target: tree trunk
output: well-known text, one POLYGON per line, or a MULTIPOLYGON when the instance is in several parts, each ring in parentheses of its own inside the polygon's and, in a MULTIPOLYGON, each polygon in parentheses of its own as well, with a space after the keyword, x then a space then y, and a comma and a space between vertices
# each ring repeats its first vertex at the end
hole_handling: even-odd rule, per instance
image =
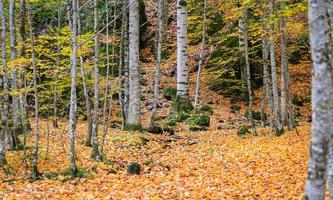
POLYGON ((141 127, 140 117, 141 113, 140 108, 140 86, 139 79, 140 81, 139 64, 139 4, 138 0, 129 0, 129 105, 127 122, 126 126, 137 127, 137 128, 141 127))
POLYGON ((53 126, 54 128, 58 128, 58 111, 57 107, 58 97, 58 87, 59 77, 60 59, 60 53, 61 49, 60 44, 60 38, 61 32, 60 34, 61 25, 61 21, 60 6, 60 2, 58 3, 57 16, 57 33, 59 40, 58 38, 57 50, 57 54, 56 65, 57 69, 55 71, 55 78, 54 93, 53 106, 54 114, 53 112, 54 117, 53 122, 53 126))
POLYGON ((32 174, 32 179, 36 181, 39 175, 38 168, 38 156, 39 146, 38 148, 39 140, 39 110, 38 97, 37 78, 37 72, 35 54, 34 45, 34 35, 32 27, 31 4, 30 6, 29 4, 28 9, 29 31, 30 32, 31 52, 32 60, 33 76, 34 94, 35 100, 34 104, 35 116, 35 134, 34 153, 33 165, 32 174))
POLYGON ((77 54, 78 56, 77 47, 77 21, 78 15, 77 0, 72 0, 73 20, 72 25, 72 52, 71 65, 72 63, 71 70, 71 90, 70 105, 69 126, 70 151, 69 153, 70 157, 70 169, 73 175, 76 175, 78 170, 76 165, 75 154, 75 140, 76 118, 77 106, 76 87, 77 65, 77 54))
POLYGON ((86 115, 87 119, 87 130, 86 137, 85 146, 90 147, 92 146, 92 123, 91 106, 89 94, 86 78, 86 76, 84 66, 84 62, 82 57, 80 57, 80 65, 82 81, 83 89, 84 94, 85 98, 86 115))
MULTIPOLYGON (((280 29, 281 35, 280 33, 281 41, 281 122, 283 126, 287 125, 288 113, 287 108, 289 95, 288 94, 289 85, 288 84, 288 69, 287 50, 287 40, 285 30, 285 18, 282 14, 280 17, 280 29)), ((283 3, 282 6, 283 8, 283 3)))
POLYGON ((128 17, 127 14, 127 8, 128 2, 127 0, 123 0, 122 3, 122 22, 121 33, 120 48, 119 53, 120 57, 119 62, 119 74, 118 87, 118 91, 120 106, 122 118, 122 128, 123 130, 126 123, 126 115, 127 117, 125 106, 125 96, 126 94, 124 86, 125 76, 124 78, 125 72, 124 74, 125 68, 125 40, 127 36, 127 31, 126 33, 128 17))
POLYGON ((154 93, 153 102, 152 113, 150 121, 149 127, 152 128, 155 126, 155 119, 157 111, 157 104, 159 91, 160 77, 161 76, 160 72, 161 60, 162 60, 161 56, 163 37, 163 22, 164 22, 163 18, 165 5, 164 4, 164 0, 159 0, 158 3, 158 18, 157 35, 156 33, 157 41, 157 54, 156 67, 156 71, 154 85, 154 93))
MULTIPOLYGON (((100 158, 99 146, 98 141, 98 134, 99 114, 99 34, 97 34, 94 39, 95 43, 95 47, 94 70, 94 109, 93 116, 92 137, 92 141, 93 147, 92 154, 92 158, 99 160, 100 158)), ((98 0, 94 0, 94 33, 98 33, 98 10, 97 8, 98 4, 98 0)))
POLYGON ((195 95, 195 99, 194 108, 195 112, 197 111, 198 107, 199 92, 200 86, 200 82, 202 67, 204 59, 204 53, 206 38, 206 21, 207 15, 206 17, 207 7, 207 0, 204 0, 204 10, 203 19, 202 34, 202 38, 200 50, 199 61, 198 69, 197 74, 196 84, 195 95))
MULTIPOLYGON (((262 43, 263 63, 263 86, 264 88, 262 101, 261 108, 261 123, 262 127, 265 127, 266 123, 266 121, 265 116, 266 118, 265 111, 267 98, 268 98, 270 102, 271 96, 269 92, 270 91, 269 78, 268 66, 269 60, 269 49, 267 33, 266 17, 265 14, 262 18, 262 28, 264 32, 264 35, 262 39, 262 43)), ((272 118, 272 114, 270 111, 270 118, 272 118)))
POLYGON ((249 59, 248 46, 249 38, 247 20, 247 15, 248 9, 246 6, 243 10, 244 29, 244 43, 245 61, 247 77, 247 83, 249 99, 248 114, 249 112, 249 119, 252 125, 253 133, 254 135, 258 134, 256 132, 255 122, 253 118, 253 109, 252 111, 253 103, 253 98, 251 82, 251 75, 249 59))
POLYGON ((188 98, 188 77, 189 73, 187 63, 187 1, 185 0, 177 0, 177 96, 183 98, 188 98))
MULTIPOLYGON (((9 113, 9 96, 8 75, 7 57, 6 52, 6 21, 4 9, 4 5, 2 0, 0 0, 0 7, 1 27, 1 47, 2 57, 3 79, 4 93, 3 108, 3 112, 1 124, 2 128, 2 138, 13 138, 11 133, 8 127, 9 113)), ((0 157, 3 161, 0 160, 0 163, 4 162, 5 158, 5 151, 3 148, 0 153, 1 153, 0 157)), ((9 149, 11 149, 13 144, 9 143, 9 149)), ((3 145, 5 142, 5 140, 3 140, 3 145)), ((2 149, 1 146, 0 149, 2 149)))
POLYGON ((328 16, 328 4, 333 4, 323 0, 309 0, 309 16, 310 40, 313 66, 312 81, 312 135, 307 177, 305 189, 305 195, 304 199, 311 199, 319 200, 324 199, 327 176, 327 163, 328 149, 332 139, 332 123, 333 121, 332 108, 333 73, 332 58, 331 23, 328 16))
POLYGON ((270 28, 269 32, 270 38, 269 42, 270 46, 271 69, 272 82, 273 96, 274 119, 274 126, 276 134, 279 135, 283 133, 283 127, 281 123, 281 115, 279 105, 279 99, 278 84, 276 68, 275 53, 274 32, 274 22, 273 24, 274 16, 274 7, 275 5, 274 0, 270 0, 269 2, 270 18, 271 23, 270 24, 270 28))
MULTIPOLYGON (((17 45, 16 41, 15 20, 15 0, 10 0, 9 9, 9 21, 10 41, 10 60, 13 61, 17 58, 16 49, 16 45, 17 45)), ((20 147, 21 143, 18 137, 18 134, 20 134, 16 131, 22 126, 20 117, 20 113, 19 96, 15 94, 14 93, 12 98, 13 118, 13 128, 14 126, 13 132, 13 136, 14 148, 16 149, 20 147)), ((12 91, 16 91, 17 89, 17 66, 13 66, 11 72, 11 87, 12 91)))

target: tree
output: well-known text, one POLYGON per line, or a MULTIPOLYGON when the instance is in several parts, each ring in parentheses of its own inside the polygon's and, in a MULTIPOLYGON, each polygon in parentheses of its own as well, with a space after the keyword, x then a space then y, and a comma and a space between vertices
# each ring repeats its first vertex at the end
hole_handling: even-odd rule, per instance
POLYGON ((253 109, 252 111, 253 103, 253 98, 251 82, 251 75, 249 59, 249 54, 248 50, 249 46, 249 41, 248 24, 247 20, 248 16, 248 7, 245 6, 243 9, 243 17, 242 15, 244 26, 243 24, 244 31, 243 29, 244 35, 244 47, 245 59, 247 83, 249 99, 248 114, 249 112, 249 119, 251 122, 253 130, 253 134, 256 135, 256 131, 255 124, 253 117, 253 109))
POLYGON ((38 156, 39 146, 38 148, 39 142, 39 108, 38 97, 37 78, 37 68, 36 64, 35 51, 34 46, 35 48, 34 39, 34 35, 32 26, 32 22, 31 9, 29 4, 28 9, 29 31, 30 35, 31 49, 31 54, 33 73, 33 78, 34 94, 35 102, 34 100, 35 120, 35 133, 34 152, 33 164, 32 175, 32 179, 36 181, 39 175, 38 166, 38 156))
POLYGON ((199 63, 198 67, 196 83, 195 96, 195 100, 194 107, 195 111, 197 111, 199 94, 200 84, 200 82, 202 67, 204 59, 204 54, 206 38, 206 27, 207 9, 207 0, 204 0, 204 7, 203 18, 202 35, 202 39, 200 48, 199 63))
POLYGON ((123 0, 122 3, 122 16, 121 37, 119 53, 120 55, 119 64, 119 79, 118 84, 119 96, 119 100, 121 109, 122 121, 122 129, 124 129, 125 124, 126 124, 128 112, 128 8, 128 0, 123 0))
POLYGON ((159 0, 158 3, 158 16, 157 35, 156 33, 157 41, 157 51, 156 68, 154 86, 154 93, 153 102, 152 113, 149 126, 151 128, 153 128, 155 124, 155 119, 157 111, 157 104, 159 91, 160 75, 160 69, 162 57, 161 55, 162 51, 163 33, 163 18, 165 5, 164 7, 164 0, 159 0))
MULTIPOLYGON (((99 34, 97 34, 94 38, 95 43, 95 47, 94 52, 95 52, 94 65, 94 110, 93 115, 92 136, 92 143, 93 147, 92 154, 92 158, 99 160, 100 158, 99 146, 98 141, 98 134, 99 114, 99 34)), ((98 10, 97 8, 98 4, 98 0, 94 0, 94 33, 98 33, 98 10)))
POLYGON ((72 47, 71 68, 71 87, 70 104, 69 125, 69 129, 70 149, 69 153, 70 157, 70 169, 73 175, 77 175, 76 174, 78 170, 77 169, 75 157, 75 138, 76 120, 77 102, 76 91, 76 87, 77 65, 77 57, 78 53, 77 40, 77 21, 78 15, 77 0, 72 0, 73 20, 72 25, 73 25, 71 30, 72 32, 72 47))
POLYGON ((188 98, 188 72, 189 74, 187 63, 187 1, 185 0, 177 0, 177 96, 183 98, 188 98))
POLYGON ((272 80, 273 98, 274 118, 274 126, 276 134, 279 135, 284 132, 283 131, 283 127, 281 123, 281 116, 279 104, 279 99, 278 84, 276 68, 275 51, 274 30, 274 14, 275 0, 270 0, 269 3, 270 22, 269 37, 270 54, 271 64, 271 74, 272 80))
POLYGON ((4 9, 4 5, 2 0, 0 0, 0 7, 1 29, 1 53, 2 57, 1 58, 2 62, 3 74, 3 81, 4 91, 3 104, 3 108, 1 126, 1 136, 0 141, 1 139, 0 146, 0 164, 6 164, 5 153, 5 137, 7 137, 11 138, 10 132, 8 128, 9 110, 9 96, 8 75, 7 57, 6 52, 6 21, 4 9))
MULTIPOLYGON (((310 41, 313 67, 312 82, 312 135, 310 149, 310 155, 308 165, 307 176, 304 199, 319 200, 325 198, 325 192, 327 176, 327 159, 330 147, 332 147, 332 131, 333 117, 332 113, 333 89, 333 76, 332 72, 333 68, 332 63, 332 42, 331 37, 332 31, 328 8, 332 3, 325 0, 309 0, 309 13, 310 41)), ((332 199, 333 191, 329 191, 332 199)), ((330 178, 333 174, 329 174, 330 178)), ((330 158, 332 155, 330 151, 330 158)))
POLYGON ((127 120, 126 129, 141 129, 140 114, 141 116, 140 105, 140 86, 139 79, 140 81, 139 62, 139 0, 129 0, 129 58, 129 103, 128 116, 127 120))
MULTIPOLYGON (((292 97, 290 85, 290 81, 288 65, 287 45, 286 26, 285 17, 283 11, 280 17, 280 25, 281 39, 281 88, 281 119, 282 125, 288 125, 290 129, 294 128, 295 126, 294 118, 294 114, 292 106, 292 102, 291 97, 292 97)), ((285 4, 282 1, 281 5, 281 9, 284 9, 285 4)))
MULTIPOLYGON (((13 147, 17 149, 20 145, 21 146, 17 131, 21 126, 20 111, 19 98, 18 96, 15 92, 12 98, 13 119, 13 133, 12 135, 13 147)), ((15 0, 10 0, 9 9, 9 21, 10 41, 10 60, 13 61, 17 58, 16 49, 17 42, 16 41, 15 19, 15 0)), ((11 90, 16 92, 17 88, 17 66, 15 65, 16 66, 12 66, 11 73, 11 90)))

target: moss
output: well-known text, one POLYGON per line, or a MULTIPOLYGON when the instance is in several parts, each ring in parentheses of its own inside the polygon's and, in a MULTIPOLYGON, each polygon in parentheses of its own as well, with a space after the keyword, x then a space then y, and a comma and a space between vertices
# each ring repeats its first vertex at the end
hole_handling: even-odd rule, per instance
POLYGON ((163 126, 163 132, 170 133, 168 134, 173 135, 175 131, 174 132, 174 127, 169 126, 165 126, 164 128, 163 126))
POLYGON ((178 113, 182 111, 186 112, 187 113, 191 112, 191 110, 192 112, 194 108, 192 104, 192 103, 189 98, 185 98, 178 97, 174 98, 174 99, 172 103, 172 107, 173 111, 176 111, 174 112, 178 113))
POLYGON ((170 100, 172 100, 175 96, 176 98, 177 89, 172 87, 167 87, 169 88, 165 88, 163 91, 163 95, 165 99, 170 100))
POLYGON ((238 136, 243 136, 249 133, 250 133, 247 127, 243 125, 239 127, 237 133, 238 136))
POLYGON ((137 131, 142 132, 143 128, 142 130, 142 125, 140 124, 129 124, 127 123, 124 128, 125 131, 132 131, 130 132, 134 131, 137 131))
POLYGON ((200 109, 199 111, 203 113, 207 113, 211 115, 212 113, 213 115, 213 108, 207 105, 203 105, 200 109))
POLYGON ((139 175, 141 171, 141 167, 139 163, 135 162, 131 162, 128 166, 127 173, 130 174, 135 174, 139 175))

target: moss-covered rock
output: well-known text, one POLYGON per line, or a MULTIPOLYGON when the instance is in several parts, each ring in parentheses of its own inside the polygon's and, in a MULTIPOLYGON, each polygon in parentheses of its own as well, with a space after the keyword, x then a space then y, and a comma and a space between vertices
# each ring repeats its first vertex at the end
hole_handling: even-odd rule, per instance
POLYGON ((177 89, 172 87, 167 87, 169 88, 165 88, 163 91, 163 95, 165 99, 170 100, 171 100, 176 97, 177 89))
POLYGON ((130 132, 135 131, 137 131, 142 132, 143 130, 142 125, 140 124, 129 124, 127 123, 124 128, 125 131, 132 131, 130 132))
POLYGON ((189 98, 185 98, 178 97, 174 98, 174 99, 172 103, 172 110, 176 112, 177 113, 181 112, 182 111, 188 113, 190 113, 194 108, 190 99, 189 98))

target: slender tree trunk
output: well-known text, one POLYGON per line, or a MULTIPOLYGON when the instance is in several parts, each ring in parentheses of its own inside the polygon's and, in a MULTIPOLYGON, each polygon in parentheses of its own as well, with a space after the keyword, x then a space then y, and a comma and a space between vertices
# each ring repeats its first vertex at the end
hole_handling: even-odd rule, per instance
POLYGON ((129 0, 129 105, 127 122, 126 126, 137 126, 137 127, 141 126, 140 117, 141 113, 140 108, 140 86, 139 79, 140 81, 139 64, 139 0, 129 0))
MULTIPOLYGON (((269 92, 270 91, 268 66, 269 60, 269 53, 268 38, 266 33, 267 31, 266 18, 265 14, 262 18, 263 22, 262 21, 262 26, 263 30, 265 33, 264 37, 262 38, 263 66, 263 84, 264 88, 262 101, 261 108, 261 123, 262 127, 265 127, 266 123, 266 119, 265 111, 267 98, 271 100, 271 96, 269 92)), ((272 118, 271 112, 270 114, 270 118, 272 118)))
MULTIPOLYGON (((101 156, 103 156, 104 150, 104 145, 108 128, 108 122, 109 118, 108 109, 107 105, 109 97, 109 89, 111 85, 109 78, 110 67, 109 48, 109 26, 107 26, 106 29, 106 36, 107 40, 106 45, 106 55, 107 65, 106 82, 104 95, 103 106, 103 120, 102 118, 103 124, 103 134, 101 148, 101 156)), ((108 1, 105 1, 106 17, 106 24, 109 24, 109 14, 108 1)), ((117 0, 116 1, 114 5, 114 20, 116 16, 116 12, 117 0)), ((115 27, 115 23, 113 23, 113 27, 115 27)), ((114 38, 114 34, 112 36, 113 40, 114 38)), ((111 50, 114 50, 114 46, 113 49, 111 50)))
POLYGON ((188 98, 188 72, 189 74, 187 63, 187 1, 185 0, 177 0, 177 96, 183 98, 188 98))
MULTIPOLYGON (((100 158, 99 146, 98 141, 98 134, 99 114, 99 35, 96 35, 94 39, 95 41, 95 48, 94 69, 94 111, 93 116, 92 137, 92 141, 93 147, 92 154, 92 158, 99 160, 100 158)), ((98 0, 94 0, 94 32, 97 33, 98 31, 98 10, 97 8, 98 4, 98 0)))
POLYGON ((80 57, 80 65, 82 81, 83 89, 84 94, 85 98, 86 115, 87 119, 87 130, 86 137, 85 146, 90 147, 92 146, 92 122, 91 105, 90 100, 87 83, 86 78, 86 76, 84 66, 84 62, 82 57, 80 57))
POLYGON ((154 85, 154 91, 153 104, 152 113, 150 121, 149 127, 152 128, 155 126, 155 119, 157 111, 157 104, 159 91, 160 77, 160 72, 161 60, 162 60, 161 56, 163 37, 163 25, 164 5, 164 0, 159 0, 158 3, 158 23, 157 30, 158 30, 156 35, 157 37, 157 54, 156 67, 156 71, 154 85))
POLYGON ((249 37, 247 21, 248 9, 246 6, 243 10, 244 29, 244 47, 245 57, 245 61, 247 76, 247 81, 249 100, 248 112, 249 114, 249 119, 251 122, 254 136, 255 135, 257 135, 256 131, 255 122, 253 118, 253 109, 252 111, 253 103, 253 98, 251 82, 251 75, 249 59, 248 45, 249 41, 249 37))
MULTIPOLYGON (((15 0, 10 0, 9 9, 9 21, 10 41, 10 60, 13 61, 17 58, 16 46, 17 44, 16 40, 15 21, 15 0)), ((22 126, 20 117, 20 113, 19 96, 15 94, 14 94, 12 98, 13 118, 13 123, 14 127, 13 132, 13 136, 14 148, 16 149, 20 147, 21 143, 18 137, 19 132, 17 132, 21 127, 22 126)), ((13 66, 11 72, 11 87, 12 91, 16 91, 17 89, 17 66, 13 66)))
POLYGON ((325 0, 309 0, 309 14, 310 40, 313 66, 312 83, 312 135, 307 177, 305 189, 305 195, 304 199, 319 200, 324 199, 327 176, 327 158, 332 139, 332 125, 333 121, 332 108, 332 100, 333 102, 332 92, 333 88, 332 59, 331 22, 328 16, 329 16, 328 8, 332 3, 325 0))
POLYGON ((194 108, 195 112, 197 111, 198 107, 199 96, 200 82, 202 67, 204 59, 204 53, 206 38, 206 21, 207 15, 206 17, 207 7, 207 0, 204 0, 204 10, 203 19, 202 34, 202 38, 200 50, 199 61, 198 69, 197 74, 196 84, 195 95, 195 99, 194 108))
MULTIPOLYGON (((281 122, 283 126, 287 125, 288 113, 287 107, 288 103, 288 97, 289 99, 288 92, 289 87, 288 82, 288 76, 287 78, 288 73, 288 69, 287 50, 287 40, 285 30, 285 18, 282 14, 280 17, 280 28, 281 36, 280 34, 281 44, 281 122)), ((283 3, 282 6, 283 8, 283 3)))
POLYGON ((0 143, 0 154, 1 152, 0 159, 0 164, 4 164, 5 162, 5 146, 4 148, 5 142, 5 137, 10 138, 12 138, 8 127, 9 113, 9 96, 8 75, 7 57, 6 52, 6 21, 4 9, 4 5, 2 0, 0 0, 0 7, 1 27, 1 50, 2 56, 1 61, 2 59, 3 77, 4 94, 3 107, 3 112, 1 125, 2 127, 2 133, 1 137, 3 146, 2 148, 0 143))
POLYGON ((283 127, 281 123, 281 114, 279 104, 279 99, 278 84, 276 68, 275 53, 274 32, 274 22, 273 24, 274 16, 274 8, 275 4, 274 0, 270 0, 269 2, 270 18, 271 23, 270 24, 270 28, 269 32, 270 38, 269 42, 270 46, 271 69, 272 82, 273 96, 274 117, 274 127, 277 135, 279 135, 283 133, 283 127))
POLYGON ((30 34, 31 50, 32 61, 33 75, 34 94, 35 100, 34 106, 35 112, 35 134, 34 153, 33 165, 32 174, 32 179, 36 181, 39 175, 38 168, 38 156, 39 146, 38 148, 39 140, 39 110, 38 97, 37 78, 37 73, 36 62, 34 46, 34 35, 32 27, 32 22, 31 9, 29 4, 28 10, 29 30, 30 34))
MULTIPOLYGON (((29 121, 27 118, 26 101, 27 92, 24 90, 19 94, 20 108, 21 117, 22 123, 21 121, 22 126, 23 138, 23 161, 26 165, 27 164, 26 157, 26 144, 27 132, 28 128, 27 128, 29 121)), ((20 0, 20 14, 18 23, 19 27, 19 35, 18 33, 19 40, 18 57, 21 58, 25 56, 25 4, 25 0, 20 0)), ((20 89, 24 89, 26 86, 25 69, 23 69, 27 66, 24 66, 20 65, 19 72, 19 85, 20 89)))
POLYGON ((78 50, 77 43, 77 21, 78 15, 77 0, 72 0, 73 20, 72 25, 72 52, 71 65, 72 63, 71 70, 71 91, 70 104, 69 125, 69 131, 70 149, 69 153, 70 159, 70 169, 73 175, 76 175, 78 170, 76 165, 75 154, 75 138, 76 120, 77 102, 76 91, 76 87, 77 65, 77 57, 78 53, 77 48, 78 50))
POLYGON ((123 0, 122 3, 122 20, 121 37, 120 50, 119 71, 119 80, 118 84, 119 98, 120 105, 122 117, 122 128, 123 130, 126 123, 127 116, 126 101, 128 92, 126 92, 127 88, 125 83, 125 79, 129 80, 128 79, 125 75, 126 65, 128 57, 126 56, 127 54, 126 50, 129 49, 125 47, 127 47, 127 43, 128 31, 127 33, 128 25, 128 9, 127 11, 128 0, 123 0))
POLYGON ((60 6, 60 2, 58 3, 57 16, 57 33, 59 40, 58 38, 57 51, 57 56, 56 65, 57 69, 55 71, 55 79, 54 92, 53 107, 54 113, 53 126, 54 128, 58 128, 58 111, 57 107, 58 97, 58 87, 59 77, 60 59, 60 53, 61 49, 60 42, 60 38, 61 32, 60 34, 61 25, 61 21, 60 6))
MULTIPOLYGON (((242 61, 246 58, 244 56, 245 50, 245 46, 244 42, 245 34, 244 32, 245 26, 244 18, 242 17, 240 17, 238 21, 238 38, 240 54, 240 58, 242 61)), ((247 81, 247 77, 246 66, 240 66, 241 68, 240 67, 241 78, 244 82, 247 81)))

